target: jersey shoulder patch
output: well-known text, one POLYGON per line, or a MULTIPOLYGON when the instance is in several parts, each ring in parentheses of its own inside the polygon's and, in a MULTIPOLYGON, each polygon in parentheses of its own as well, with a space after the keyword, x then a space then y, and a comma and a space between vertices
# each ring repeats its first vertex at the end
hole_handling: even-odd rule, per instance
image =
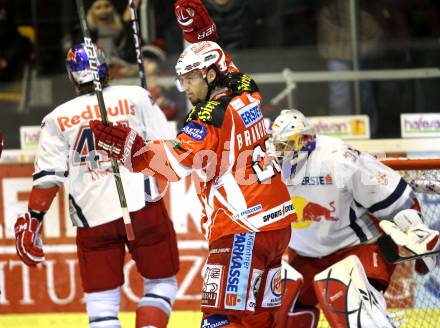
POLYGON ((251 93, 258 92, 259 92, 259 89, 255 82, 251 77, 246 74, 245 74, 238 72, 231 72, 226 75, 228 86, 231 90, 234 96, 240 95, 245 92, 251 93))
POLYGON ((227 108, 229 103, 232 98, 230 97, 222 97, 221 99, 201 102, 192 108, 187 117, 185 121, 185 125, 194 120, 198 119, 204 123, 212 125, 217 128, 221 128, 227 108))

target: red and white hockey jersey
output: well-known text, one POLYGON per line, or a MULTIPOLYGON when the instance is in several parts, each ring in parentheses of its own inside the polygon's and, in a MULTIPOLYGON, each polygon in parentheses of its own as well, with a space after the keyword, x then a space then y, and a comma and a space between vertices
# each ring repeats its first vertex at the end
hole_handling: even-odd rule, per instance
POLYGON ((292 225, 292 235, 289 247, 293 248, 298 254, 309 257, 321 257, 331 254, 340 249, 371 241, 380 234, 376 226, 377 219, 392 219, 395 214, 401 210, 411 207, 416 200, 414 192, 401 177, 397 172, 389 168, 368 154, 360 152, 351 148, 340 139, 325 136, 317 135, 314 150, 300 152, 296 172, 287 158, 282 164, 283 176, 294 204, 297 214, 297 219, 292 225))
POLYGON ((221 95, 209 101, 198 103, 188 115, 184 126, 177 136, 174 148, 168 143, 157 142, 149 144, 150 150, 143 155, 145 160, 135 170, 140 172, 144 169, 151 170, 168 180, 170 174, 179 179, 192 173, 198 196, 202 204, 204 215, 201 220, 201 229, 206 239, 212 242, 224 236, 237 233, 275 230, 288 227, 295 216, 293 207, 286 187, 281 180, 280 168, 276 162, 265 163, 266 157, 265 151, 268 145, 268 139, 261 110, 261 95, 257 92, 250 93, 246 92, 238 96, 221 95))
MULTIPOLYGON (((94 135, 89 127, 89 120, 100 119, 100 115, 96 95, 93 93, 77 97, 57 107, 42 120, 41 133, 35 164, 35 171, 33 175, 33 186, 39 188, 45 188, 68 181, 70 213, 74 225, 81 227, 91 227, 112 221, 122 216, 120 204, 110 162, 104 154, 95 151, 94 135)), ((157 105, 153 105, 151 97, 147 91, 140 87, 134 86, 110 86, 103 89, 103 93, 109 121, 130 126, 146 139, 170 139, 174 137, 163 113, 157 105)), ((146 197, 145 192, 152 193, 156 192, 155 184, 146 182, 144 175, 139 173, 130 173, 124 167, 120 167, 123 184, 129 211, 136 211, 145 206, 146 197)))

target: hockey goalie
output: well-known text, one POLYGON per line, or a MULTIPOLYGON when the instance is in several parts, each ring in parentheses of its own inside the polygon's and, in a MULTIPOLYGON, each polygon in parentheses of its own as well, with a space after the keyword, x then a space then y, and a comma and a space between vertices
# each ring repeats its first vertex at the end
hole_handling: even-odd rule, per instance
MULTIPOLYGON (((302 281, 294 308, 295 297, 286 298, 278 317, 281 327, 317 327, 319 316, 318 304, 332 327, 393 327, 399 324, 387 312, 383 293, 387 288, 396 264, 386 262, 376 241, 384 233, 390 236, 394 242, 391 247, 403 246, 417 256, 439 248, 439 232, 428 228, 423 222, 418 202, 412 189, 398 173, 371 156, 353 149, 339 139, 316 134, 302 113, 296 110, 283 110, 272 125, 272 144, 274 153, 280 160, 284 180, 287 185, 297 213, 297 220, 293 224, 291 240, 289 246, 289 264, 302 275, 289 281, 302 281)), ((416 261, 415 269, 420 274, 427 274, 435 265, 435 257, 420 257, 416 261)), ((396 249, 385 249, 387 253, 396 249)))

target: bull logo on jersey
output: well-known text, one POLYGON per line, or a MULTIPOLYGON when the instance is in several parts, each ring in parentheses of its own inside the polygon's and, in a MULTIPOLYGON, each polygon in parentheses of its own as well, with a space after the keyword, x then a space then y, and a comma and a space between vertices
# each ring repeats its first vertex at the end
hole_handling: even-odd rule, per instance
POLYGON ((376 178, 377 183, 381 185, 387 185, 388 183, 388 178, 387 174, 379 172, 376 178))
POLYGON ((292 201, 297 214, 297 219, 292 223, 292 227, 297 229, 306 228, 310 226, 314 222, 318 222, 322 220, 334 222, 340 220, 333 214, 336 210, 335 203, 334 201, 329 202, 328 207, 308 200, 301 197, 297 196, 292 198, 292 201))

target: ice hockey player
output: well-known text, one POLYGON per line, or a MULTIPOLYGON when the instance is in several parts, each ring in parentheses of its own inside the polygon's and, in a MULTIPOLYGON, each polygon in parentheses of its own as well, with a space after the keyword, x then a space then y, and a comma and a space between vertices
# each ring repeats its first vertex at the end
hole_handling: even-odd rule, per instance
POLYGON ((204 211, 201 221, 201 230, 209 244, 209 255, 203 272, 204 280, 202 296, 203 327, 271 327, 274 321, 273 314, 279 307, 281 300, 281 259, 290 238, 290 225, 295 216, 288 192, 281 179, 279 168, 275 161, 268 161, 265 153, 268 141, 261 110, 261 96, 254 81, 247 75, 237 72, 235 67, 227 64, 227 56, 216 43, 208 41, 191 44, 181 53, 176 66, 178 87, 186 93, 193 106, 176 138, 171 141, 155 141, 145 140, 128 128, 116 126, 106 127, 99 121, 93 121, 91 126, 95 135, 98 149, 103 149, 136 172, 141 172, 171 181, 181 179, 191 173, 204 211))
MULTIPOLYGON (((127 240, 117 191, 109 159, 105 153, 96 150, 92 131, 89 126, 89 120, 101 118, 98 103, 94 92, 92 71, 87 49, 82 43, 71 48, 67 54, 66 65, 69 77, 78 96, 56 108, 43 119, 33 178, 33 186, 28 204, 29 211, 17 219, 15 226, 16 246, 18 255, 28 266, 34 266, 44 261, 45 257, 40 236, 44 217, 63 182, 69 181, 69 198, 72 223, 77 227, 76 246, 90 327, 121 327, 118 317, 120 301, 120 288, 124 281, 123 268, 126 245, 144 282, 144 296, 140 299, 136 312, 136 327, 166 327, 177 291, 176 275, 179 265, 175 232, 162 200, 157 200, 155 182, 141 174, 134 174, 121 167, 121 174, 135 237, 133 241, 127 240)), ((109 119, 119 125, 128 126, 147 139, 162 139, 171 137, 164 114, 151 100, 149 93, 139 86, 109 86, 108 70, 103 53, 97 48, 98 73, 103 87, 103 95, 109 119)))
MULTIPOLYGON (((272 142, 282 167, 282 173, 297 212, 297 220, 293 223, 292 235, 289 247, 289 264, 302 274, 303 285, 293 310, 284 321, 286 327, 317 327, 320 311, 315 307, 318 303, 332 327, 393 327, 393 323, 386 311, 386 304, 382 292, 386 290, 395 266, 386 262, 380 252, 376 241, 381 234, 376 223, 399 245, 404 246, 419 254, 436 249, 439 245, 439 232, 430 229, 423 223, 418 202, 412 189, 399 174, 368 154, 355 150, 340 139, 317 134, 302 113, 296 110, 283 110, 272 125, 272 142)), ((435 267, 435 257, 425 257, 416 261, 416 271, 424 275, 435 267)))

